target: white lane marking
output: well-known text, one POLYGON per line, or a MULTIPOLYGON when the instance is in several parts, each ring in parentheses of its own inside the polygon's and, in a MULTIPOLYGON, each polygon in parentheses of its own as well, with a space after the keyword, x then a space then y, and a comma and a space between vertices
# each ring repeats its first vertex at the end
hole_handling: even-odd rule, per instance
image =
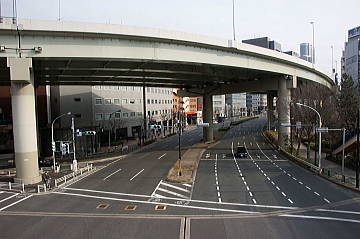
POLYGON ((327 201, 325 202, 330 203, 330 201, 328 199, 324 198, 323 197, 324 201, 327 201))
POLYGON ((157 190, 160 191, 170 194, 176 196, 183 198, 189 198, 187 196, 177 193, 174 192, 169 190, 164 189, 159 187, 157 190))
POLYGON ((275 186, 275 184, 272 180, 271 183, 271 184, 275 186))
POLYGON ((133 176, 130 180, 131 181, 141 173, 145 170, 143 169, 141 170, 140 170, 137 174, 133 176))
POLYGON ((0 211, 2 211, 8 208, 21 202, 33 196, 34 195, 30 195, 21 199, 6 206, 2 208, 0 208, 0 211))
POLYGON ((304 186, 309 190, 311 190, 311 188, 307 186, 304 186))
POLYGON ((254 204, 257 204, 257 202, 254 197, 252 200, 254 204))
POLYGON ((286 197, 286 194, 283 192, 281 192, 284 197, 286 197))
POLYGON ((281 190, 280 189, 277 185, 276 188, 277 190, 281 190))
POLYGON ((352 211, 337 210, 325 209, 316 209, 315 211, 327 212, 338 213, 351 214, 360 215, 360 212, 352 211))
POLYGON ((160 159, 166 155, 166 153, 165 153, 158 158, 159 159, 160 159))
POLYGON ((166 197, 159 194, 154 193, 153 196, 153 197, 162 198, 166 198, 166 197))
POLYGON ((175 186, 164 182, 162 182, 161 185, 166 185, 164 186, 170 187, 176 189, 180 191, 184 191, 185 192, 190 193, 190 190, 185 189, 180 187, 175 186))
POLYGON ((0 191, 0 194, 4 193, 4 191, 0 191))
MULTIPOLYGON (((86 189, 70 188, 65 188, 63 189, 77 191, 90 192, 108 194, 113 195, 128 196, 144 198, 150 198, 153 196, 146 195, 132 194, 120 193, 104 191, 86 189)), ((298 209, 298 207, 279 206, 271 205, 256 205, 250 204, 234 203, 224 202, 221 204, 226 205, 240 206, 251 207, 267 208, 282 209, 298 209)), ((192 202, 196 203, 213 204, 218 204, 218 202, 209 201, 201 200, 193 200, 183 199, 168 197, 164 197, 165 199, 174 200, 180 200, 192 202)))
POLYGON ((314 195, 315 194, 318 196, 320 196, 320 194, 314 191, 314 195))
POLYGON ((250 190, 248 186, 246 186, 247 191, 249 191, 250 190))
POLYGON ((249 191, 249 194, 252 198, 253 196, 253 195, 251 191, 249 191))
POLYGON ((299 184, 303 185, 303 182, 299 181, 299 184))
POLYGON ((217 192, 218 197, 220 198, 220 192, 217 192))
MULTIPOLYGON (((240 213, 246 213, 255 214, 259 212, 235 210, 230 209, 214 208, 204 207, 185 205, 175 204, 159 202, 144 201, 138 200, 134 200, 115 198, 107 197, 97 196, 82 194, 67 193, 61 192, 52 192, 55 194, 80 197, 88 198, 92 198, 106 200, 119 201, 136 203, 140 203, 156 205, 164 205, 176 207, 188 208, 204 210, 215 211, 231 212, 240 213)), ((216 202, 214 203, 218 204, 220 203, 216 202)), ((188 201, 190 200, 186 200, 184 201, 188 201)), ((180 199, 175 199, 178 200, 180 199)))
POLYGON ((118 172, 122 170, 123 169, 120 169, 112 173, 103 179, 104 180, 105 180, 118 172))
POLYGON ((292 204, 293 204, 293 201, 290 199, 287 200, 292 204))
POLYGON ((0 200, 0 203, 10 199, 17 196, 19 193, 17 193, 4 199, 0 200))
POLYGON ((301 218, 311 219, 326 220, 338 221, 347 222, 360 223, 360 220, 356 220, 340 218, 328 217, 311 216, 299 215, 283 214, 278 216, 282 217, 286 217, 301 218))

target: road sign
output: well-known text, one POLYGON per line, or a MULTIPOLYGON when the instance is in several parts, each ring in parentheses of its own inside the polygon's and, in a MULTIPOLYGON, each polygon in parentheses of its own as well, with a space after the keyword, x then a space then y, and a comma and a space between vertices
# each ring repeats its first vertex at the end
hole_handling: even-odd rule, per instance
POLYGON ((291 123, 281 123, 280 125, 283 127, 291 127, 291 123))
POLYGON ((329 129, 327 128, 329 127, 326 127, 322 128, 316 128, 316 132, 320 132, 327 133, 329 129))
POLYGON ((209 123, 200 123, 196 126, 201 127, 209 127, 209 123))

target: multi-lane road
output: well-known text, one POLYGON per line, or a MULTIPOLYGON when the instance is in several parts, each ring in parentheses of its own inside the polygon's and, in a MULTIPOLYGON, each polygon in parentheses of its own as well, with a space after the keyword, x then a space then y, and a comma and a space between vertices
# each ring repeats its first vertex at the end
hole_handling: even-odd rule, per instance
MULTIPOLYGON (((168 171, 178 158, 178 137, 170 137, 130 155, 98 166, 98 170, 90 175, 59 190, 39 195, 23 195, 5 192, 0 193, 0 238, 133 238, 318 238, 358 238, 360 231, 360 213, 359 194, 335 185, 296 165, 282 156, 267 143, 261 135, 261 131, 266 119, 261 118, 246 122, 230 129, 217 144, 205 151, 201 158, 194 183, 175 184, 165 181, 168 171), (249 154, 247 158, 235 158, 234 151, 239 144, 245 146, 249 154)), ((186 148, 200 141, 201 137, 201 128, 184 132, 181 144, 186 148)))

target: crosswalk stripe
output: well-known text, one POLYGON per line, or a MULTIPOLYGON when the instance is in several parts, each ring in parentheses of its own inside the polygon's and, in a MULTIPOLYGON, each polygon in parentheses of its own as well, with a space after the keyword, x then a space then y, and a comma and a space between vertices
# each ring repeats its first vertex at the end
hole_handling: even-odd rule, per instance
POLYGON ((161 182, 161 185, 166 185, 164 186, 170 187, 176 189, 180 191, 184 191, 185 192, 190 193, 190 191, 186 189, 172 185, 167 183, 161 182))
POLYGON ((159 191, 162 191, 169 194, 177 196, 183 198, 187 199, 188 197, 181 194, 170 191, 162 188, 158 188, 159 191))

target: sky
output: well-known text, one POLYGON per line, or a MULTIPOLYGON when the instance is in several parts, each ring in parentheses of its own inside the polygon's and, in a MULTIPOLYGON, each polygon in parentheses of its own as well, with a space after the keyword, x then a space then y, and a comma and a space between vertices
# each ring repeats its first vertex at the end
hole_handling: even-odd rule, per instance
MULTIPOLYGON (((360 7, 360 0, 239 0, 235 0, 235 19, 236 39, 241 40, 266 36, 280 43, 283 51, 293 50, 299 53, 299 44, 305 42, 312 44, 312 26, 309 22, 314 21, 315 33, 315 42, 316 66, 330 75, 332 64, 332 53, 331 46, 333 46, 334 66, 336 60, 338 70, 340 70, 340 59, 347 36, 347 31, 360 25, 359 11, 360 7)), ((232 13, 233 9, 233 0, 104 0, 100 1, 92 0, 60 0, 60 19, 64 21, 75 21, 118 24, 156 28, 186 32, 228 39, 233 39, 232 13)), ((24 18, 48 20, 59 20, 59 0, 17 0, 17 13, 19 18, 24 18)), ((1 0, 2 16, 12 16, 12 0, 1 0)))

